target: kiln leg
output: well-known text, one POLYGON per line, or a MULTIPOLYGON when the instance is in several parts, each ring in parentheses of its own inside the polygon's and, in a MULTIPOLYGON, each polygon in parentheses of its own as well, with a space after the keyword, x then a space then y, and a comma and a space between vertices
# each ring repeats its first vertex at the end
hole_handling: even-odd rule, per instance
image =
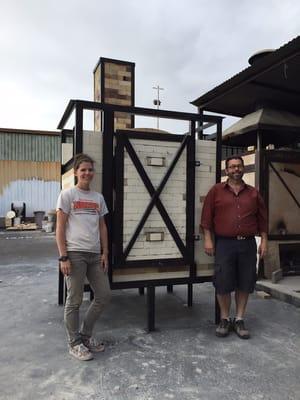
POLYGON ((144 287, 140 287, 139 289, 139 293, 140 295, 144 295, 144 287))
POLYGON ((167 285, 167 292, 169 293, 173 293, 173 285, 167 285))
POLYGON ((193 284, 189 283, 188 286, 188 297, 187 301, 188 307, 192 307, 193 303, 193 284))
POLYGON ((60 265, 58 268, 58 303, 59 305, 63 305, 64 303, 64 277, 60 269, 60 265))
POLYGON ((148 332, 156 331, 155 330, 155 286, 148 286, 147 289, 147 314, 148 332))
POLYGON ((220 320, 220 309, 216 293, 215 291, 215 324, 219 324, 220 320))

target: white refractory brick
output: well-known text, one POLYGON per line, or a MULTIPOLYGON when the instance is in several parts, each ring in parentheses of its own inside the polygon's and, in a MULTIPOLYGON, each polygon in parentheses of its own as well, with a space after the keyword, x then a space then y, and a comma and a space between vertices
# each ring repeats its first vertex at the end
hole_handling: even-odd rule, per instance
POLYGON ((182 179, 178 178, 174 179, 173 178, 169 180, 168 181, 164 187, 163 191, 167 193, 167 190, 169 186, 171 186, 175 188, 178 188, 182 194, 182 190, 186 187, 186 177, 184 176, 182 176, 182 179))
POLYGON ((216 149, 216 143, 215 141, 205 140, 197 140, 196 142, 196 146, 201 148, 202 147, 207 147, 216 149))
POLYGON ((195 185, 196 183, 196 188, 204 185, 211 185, 212 180, 215 178, 215 174, 207 174, 207 176, 205 177, 201 177, 201 181, 200 179, 198 180, 196 179, 195 185))
POLYGON ((201 172, 211 172, 212 168, 210 165, 206 165, 202 164, 198 167, 197 166, 197 170, 201 172))
POLYGON ((203 148, 202 150, 197 152, 196 155, 197 153, 197 161, 199 157, 199 161, 204 163, 211 162, 212 158, 212 154, 214 154, 215 153, 210 153, 206 151, 206 148, 205 151, 203 151, 203 148))
POLYGON ((146 188, 140 185, 138 185, 134 187, 134 190, 132 190, 132 187, 130 187, 124 186, 124 192, 129 193, 147 193, 149 192, 145 189, 146 188))
POLYGON ((207 187, 203 187, 200 191, 197 192, 198 197, 201 196, 203 197, 207 195, 208 191, 210 190, 213 185, 207 187))
POLYGON ((139 212, 140 209, 143 213, 145 209, 149 203, 149 201, 140 200, 140 199, 134 201, 125 199, 127 195, 125 192, 124 197, 124 212, 126 213, 127 206, 133 206, 136 208, 136 212, 139 212))
MULTIPOLYGON (((215 184, 216 150, 216 143, 209 141, 196 141, 196 160, 199 160, 202 164, 200 168, 196 168, 195 181, 195 194, 196 198, 195 205, 195 232, 199 233, 199 223, 203 204, 200 201, 200 196, 204 197, 212 186, 215 184)), ((212 263, 213 259, 205 254, 203 246, 203 240, 195 241, 195 259, 197 266, 197 273, 198 275, 200 270, 207 269, 207 264, 212 263)))
POLYGON ((127 240, 129 241, 133 233, 134 229, 135 228, 130 228, 126 226, 123 229, 123 233, 126 237, 127 234, 129 237, 127 240))
POLYGON ((211 175, 213 176, 207 177, 203 177, 196 179, 195 190, 195 191, 200 190, 204 187, 208 187, 210 188, 214 182, 215 178, 215 174, 211 175))
MULTIPOLYGON (((128 259, 146 259, 158 257, 161 258, 180 257, 181 255, 156 208, 154 207, 146 222, 135 246, 130 253, 128 259), (153 235, 160 234, 160 229, 164 230, 164 241, 146 242, 146 229, 151 229, 153 235)), ((124 238, 125 244, 128 243, 135 228, 145 210, 149 202, 150 198, 146 189, 130 159, 125 157, 125 166, 124 171, 127 185, 125 189, 124 210, 124 238)), ((160 197, 181 238, 185 243, 185 216, 186 202, 182 197, 186 190, 186 151, 184 151, 166 185, 160 197)), ((174 157, 179 145, 178 143, 141 140, 136 139, 131 141, 153 185, 157 187, 174 157), (167 166, 163 166, 158 169, 154 166, 147 166, 147 157, 160 157, 165 158, 167 166)), ((214 167, 215 161, 214 155, 215 151, 215 144, 206 144, 197 149, 203 153, 202 163, 203 163, 202 173, 196 179, 196 188, 197 198, 214 183, 214 174, 209 172, 214 167), (205 183, 201 184, 203 178, 205 183), (204 172, 206 176, 202 176, 204 172)), ((196 206, 197 218, 199 218, 200 208, 196 206)), ((196 159, 201 159, 198 154, 196 159)))
POLYGON ((126 223, 126 228, 131 229, 131 230, 136 227, 137 223, 137 220, 133 219, 128 219, 126 223))
POLYGON ((130 175, 127 179, 127 185, 128 187, 132 187, 132 186, 134 187, 140 185, 141 181, 137 176, 131 176, 130 178, 130 175))
POLYGON ((181 254, 179 250, 169 249, 171 250, 165 249, 157 249, 157 254, 162 256, 166 258, 172 258, 181 257, 181 254))
POLYGON ((136 167, 133 167, 133 164, 130 158, 129 157, 125 157, 124 160, 124 166, 132 166, 133 169, 134 168, 136 167))
POLYGON ((154 215, 153 216, 149 216, 144 226, 146 228, 151 228, 156 229, 154 228, 161 229, 165 228, 165 223, 161 220, 162 219, 154 215))
POLYGON ((210 176, 210 174, 209 176, 210 173, 213 178, 215 174, 213 173, 198 171, 196 175, 197 176, 197 180, 198 179, 206 178, 210 176))
POLYGON ((200 175, 195 177, 195 189, 197 192, 198 188, 205 186, 211 187, 212 186, 211 182, 214 182, 215 178, 215 174, 210 174, 212 175, 200 176, 200 175))
POLYGON ((134 256, 138 256, 149 255, 150 253, 149 249, 143 248, 140 249, 136 248, 132 248, 129 254, 131 256, 136 255, 134 256))
POLYGON ((89 145, 93 144, 100 145, 102 144, 102 134, 101 134, 97 132, 88 133, 85 131, 84 130, 83 137, 83 144, 85 145, 89 145))
POLYGON ((215 158, 215 149, 209 148, 204 148, 206 149, 201 149, 201 153, 199 150, 199 148, 196 152, 195 159, 200 161, 203 160, 208 161, 209 159, 208 155, 209 156, 212 158, 215 158), (205 153, 205 157, 201 157, 204 155, 205 153))
POLYGON ((140 241, 136 241, 133 247, 134 251, 136 249, 144 249, 145 247, 145 243, 140 241))
POLYGON ((172 212, 176 211, 177 212, 181 212, 183 207, 184 207, 185 203, 182 199, 178 199, 178 198, 176 195, 175 199, 171 199, 164 197, 166 196, 161 196, 160 198, 162 202, 167 210, 168 211, 172 212))
POLYGON ((127 200, 150 200, 150 198, 149 194, 145 192, 143 193, 128 192, 127 195, 127 200))

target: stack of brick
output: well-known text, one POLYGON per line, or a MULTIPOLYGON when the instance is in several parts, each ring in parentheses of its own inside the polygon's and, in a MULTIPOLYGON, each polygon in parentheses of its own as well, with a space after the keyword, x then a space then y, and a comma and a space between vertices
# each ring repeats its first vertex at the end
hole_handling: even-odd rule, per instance
MULTIPOLYGON (((94 100, 103 103, 127 106, 134 106, 134 70, 135 64, 133 63, 123 61, 104 58, 101 57, 94 71, 94 100)), ((133 128, 134 124, 132 116, 124 113, 115 113, 115 129, 122 129, 133 128)), ((101 112, 95 112, 94 123, 96 132, 101 130, 101 112)))
MULTIPOLYGON (((180 258, 181 254, 160 215, 156 208, 154 207, 128 256, 127 260, 137 260, 158 259, 157 267, 124 268, 114 272, 113 278, 114 282, 156 279, 181 278, 189 276, 189 269, 185 266, 177 266, 165 268, 159 268, 159 259, 174 258, 180 258), (152 231, 156 235, 154 241, 149 241, 149 235, 152 231)), ((124 163, 124 248, 125 248, 149 202, 150 197, 129 157, 125 152, 124 163)), ((160 197, 183 242, 185 243, 186 219, 186 153, 184 150, 160 197)), ((173 142, 134 139, 131 142, 147 173, 153 185, 157 187, 169 166, 179 145, 173 142), (161 166, 151 166, 146 164, 149 158, 155 158, 162 159, 161 166)), ((196 168, 195 181, 195 234, 199 234, 199 222, 203 203, 206 193, 215 182, 216 150, 215 142, 198 140, 196 144, 196 159, 202 163, 196 168)), ((200 240, 195 242, 195 260, 197 267, 197 276, 211 276, 213 272, 213 259, 205 254, 203 247, 203 242, 201 234, 200 240)))

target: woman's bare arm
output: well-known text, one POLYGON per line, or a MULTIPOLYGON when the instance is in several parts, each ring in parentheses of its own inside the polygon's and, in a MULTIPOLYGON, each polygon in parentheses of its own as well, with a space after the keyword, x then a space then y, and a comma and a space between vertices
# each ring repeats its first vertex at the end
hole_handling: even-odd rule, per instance
MULTIPOLYGON (((67 256, 66 238, 65 234, 66 226, 68 218, 68 215, 63 212, 62 210, 58 210, 57 213, 56 234, 56 241, 60 257, 61 256, 67 256)), ((69 275, 71 270, 71 265, 69 260, 65 260, 67 261, 61 261, 60 264, 60 268, 63 274, 65 275, 69 275)))

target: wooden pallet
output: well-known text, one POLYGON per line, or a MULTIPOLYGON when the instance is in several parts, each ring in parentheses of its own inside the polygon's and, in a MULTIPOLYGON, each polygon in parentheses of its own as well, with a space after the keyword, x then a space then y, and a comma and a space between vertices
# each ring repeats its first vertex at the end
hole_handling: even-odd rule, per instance
POLYGON ((37 230, 38 228, 36 223, 29 223, 25 224, 19 224, 11 227, 7 227, 6 230, 14 231, 23 230, 37 230))

